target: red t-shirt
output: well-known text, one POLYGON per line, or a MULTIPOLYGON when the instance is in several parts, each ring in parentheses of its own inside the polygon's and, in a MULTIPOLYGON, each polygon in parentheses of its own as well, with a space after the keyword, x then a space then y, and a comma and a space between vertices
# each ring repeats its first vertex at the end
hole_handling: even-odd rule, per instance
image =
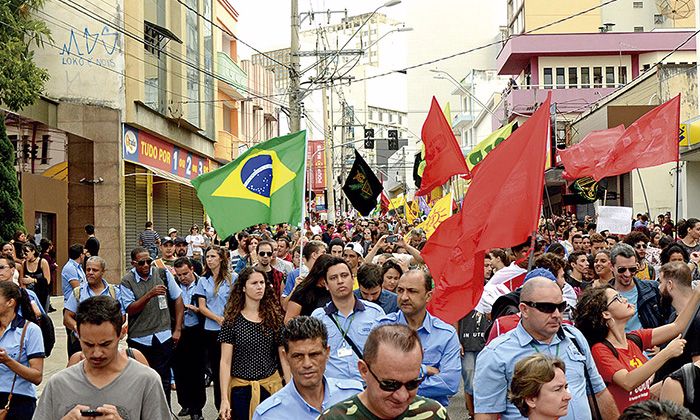
MULTIPOLYGON (((653 379, 650 378, 636 388, 631 391, 626 391, 622 388, 613 382, 612 378, 615 373, 623 369, 630 371, 641 366, 648 360, 634 342, 627 339, 628 349, 622 349, 616 348, 619 358, 615 358, 611 350, 602 343, 598 343, 592 346, 591 353, 600 374, 607 385, 616 403, 618 410, 621 412, 630 405, 650 399, 650 393, 649 388, 653 379)), ((652 329, 641 329, 630 333, 639 336, 645 349, 651 347, 652 329)))

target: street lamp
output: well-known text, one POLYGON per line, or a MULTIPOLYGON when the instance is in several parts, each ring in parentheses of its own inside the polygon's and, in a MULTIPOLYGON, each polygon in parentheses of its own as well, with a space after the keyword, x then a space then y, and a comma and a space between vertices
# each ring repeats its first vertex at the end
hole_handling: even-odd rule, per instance
POLYGON ((385 37, 390 34, 394 32, 406 32, 413 31, 413 27, 399 27, 401 28, 396 28, 389 31, 384 34, 376 40, 366 47, 361 48, 364 50, 368 50, 369 49, 376 44, 385 37))

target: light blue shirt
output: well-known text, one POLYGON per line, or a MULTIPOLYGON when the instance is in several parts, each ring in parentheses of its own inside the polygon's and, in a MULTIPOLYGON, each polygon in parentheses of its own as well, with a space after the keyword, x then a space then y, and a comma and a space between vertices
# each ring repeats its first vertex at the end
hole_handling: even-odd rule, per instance
MULTIPOLYGON (((172 337, 172 333, 169 328, 163 331, 157 332, 154 334, 137 338, 129 338, 137 343, 147 346, 151 346, 154 336, 161 344, 172 337)), ((163 271, 166 273, 168 294, 171 300, 175 300, 181 296, 181 290, 171 273, 167 269, 163 271)), ((121 301, 123 310, 128 310, 129 306, 136 301, 133 291, 126 287, 121 286, 121 301)), ((135 268, 130 269, 136 282, 147 281, 154 275, 154 267, 151 266, 148 279, 142 279, 135 268)))
MULTIPOLYGON (((79 286, 79 300, 76 300, 75 295, 72 291, 63 308, 76 314, 79 302, 81 302, 93 296, 96 296, 87 282, 86 282, 79 286)), ((99 295, 102 296, 108 296, 112 297, 112 293, 110 291, 110 285, 103 279, 102 281, 104 288, 99 295)), ((114 290, 115 299, 121 303, 121 287, 117 286, 112 286, 114 290)), ((125 310, 123 306, 121 307, 122 314, 125 314, 125 310)))
MULTIPOLYGON (((461 378, 461 368, 460 343, 454 327, 433 316, 427 312, 422 325, 417 331, 424 353, 421 369, 424 373, 428 365, 439 369, 440 373, 436 375, 428 376, 418 389, 418 395, 436 400, 446 408, 449 402, 449 397, 457 393, 461 378)), ((402 311, 397 311, 377 320, 373 328, 384 325, 397 324, 409 325, 402 311)))
POLYGON ((321 411, 310 405, 301 397, 296 388, 293 380, 280 390, 259 404, 256 409, 252 420, 274 420, 279 419, 312 420, 317 419, 323 411, 340 402, 350 398, 358 393, 363 391, 363 386, 361 382, 347 379, 343 380, 339 380, 324 376, 323 380, 324 384, 324 395, 321 411))
MULTIPOLYGON (((29 366, 29 360, 33 358, 45 358, 43 339, 40 327, 33 323, 29 323, 27 329, 24 342, 24 346, 19 361, 23 366, 29 366)), ((10 327, 6 329, 0 338, 0 347, 6 350, 9 358, 17 360, 19 353, 20 341, 25 320, 17 315, 11 323, 10 327)), ((30 382, 17 375, 14 391, 13 393, 35 398, 36 396, 36 386, 30 382)), ((0 392, 9 393, 11 389, 14 376, 14 372, 10 370, 6 364, 0 364, 0 392)))
MULTIPOLYGON (((196 306, 196 302, 193 301, 194 295, 195 290, 199 281, 201 281, 201 277, 200 279, 193 282, 188 286, 183 285, 185 284, 180 283, 180 287, 182 292, 183 304, 187 305, 190 304, 196 306)), ((190 310, 185 307, 184 314, 184 327, 193 327, 199 325, 199 318, 197 314, 190 310)))
MULTIPOLYGON (((228 301, 232 286, 239 275, 233 273, 231 283, 224 281, 220 284, 218 291, 215 294, 215 284, 214 279, 210 276, 200 278, 193 293, 196 298, 203 297, 206 299, 206 306, 210 311, 219 316, 223 316, 226 305, 228 301)), ((216 321, 206 318, 204 325, 204 329, 208 331, 220 331, 221 327, 216 321)))
POLYGON ((331 316, 335 318, 342 329, 347 332, 347 336, 362 350, 375 320, 385 315, 384 311, 376 304, 355 298, 355 306, 347 317, 340 313, 332 301, 322 308, 315 309, 311 315, 323 322, 328 332, 328 343, 330 347, 330 356, 327 364, 326 375, 331 378, 362 380, 361 376, 358 370, 358 357, 344 338, 342 333, 332 320, 331 316))
POLYGON ((634 305, 635 309, 634 315, 628 320, 625 329, 625 333, 629 332, 639 330, 643 328, 640 320, 638 314, 638 308, 637 304, 638 298, 638 292, 637 287, 633 287, 630 291, 619 292, 628 302, 630 304, 634 305))
POLYGON ((565 364, 569 391, 572 397, 569 403, 568 414, 561 419, 574 420, 591 419, 591 410, 589 406, 584 369, 588 370, 594 394, 602 392, 606 387, 593 361, 588 343, 581 332, 572 326, 567 326, 553 337, 549 344, 537 342, 519 322, 516 328, 494 339, 480 352, 477 358, 474 379, 474 401, 476 413, 499 413, 502 420, 517 419, 524 419, 516 407, 508 401, 507 395, 516 362, 524 357, 537 352, 559 357, 565 364), (571 338, 576 340, 584 354, 580 353, 571 338))
POLYGON ((288 274, 285 281, 285 285, 284 289, 282 293, 282 297, 286 297, 290 295, 294 288, 296 279, 299 277, 300 272, 300 268, 295 268, 288 274))
MULTIPOLYGON (((35 303, 38 307, 40 311, 43 315, 46 315, 45 309, 44 309, 42 304, 39 300, 38 296, 36 295, 34 291, 27 289, 25 289, 29 297, 31 302, 35 303)), ((18 314, 23 317, 22 309, 20 308, 22 307, 18 308, 18 314)))
POLYGON ((68 299, 74 288, 70 285, 70 280, 80 280, 81 286, 86 280, 86 276, 84 271, 81 265, 74 260, 69 259, 62 269, 61 273, 62 285, 62 289, 64 297, 64 304, 68 299))

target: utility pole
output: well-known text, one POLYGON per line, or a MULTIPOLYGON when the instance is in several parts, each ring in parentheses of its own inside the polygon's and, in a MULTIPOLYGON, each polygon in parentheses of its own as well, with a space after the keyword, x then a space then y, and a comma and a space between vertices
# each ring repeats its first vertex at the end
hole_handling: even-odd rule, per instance
POLYGON ((299 32, 300 20, 298 10, 298 0, 291 0, 291 34, 290 57, 290 89, 289 98, 290 120, 290 127, 292 132, 296 132, 301 129, 300 84, 300 61, 299 52, 300 48, 299 37, 299 32))
POLYGON ((333 126, 332 115, 329 115, 328 108, 328 99, 327 84, 324 82, 322 92, 322 107, 323 107, 325 139, 324 143, 325 145, 325 171, 327 195, 326 200, 328 221, 335 224, 335 194, 333 174, 333 126))

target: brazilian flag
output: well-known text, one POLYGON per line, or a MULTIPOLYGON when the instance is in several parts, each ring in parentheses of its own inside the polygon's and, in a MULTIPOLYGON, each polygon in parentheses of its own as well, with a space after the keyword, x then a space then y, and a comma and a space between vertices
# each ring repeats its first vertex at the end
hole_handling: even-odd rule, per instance
POLYGON ((261 223, 275 224, 280 223, 288 223, 297 224, 301 222, 304 203, 304 178, 306 158, 306 131, 299 132, 272 139, 250 148, 237 159, 214 171, 202 175, 191 181, 196 190, 197 194, 212 222, 221 237, 226 237, 250 226, 261 223))

